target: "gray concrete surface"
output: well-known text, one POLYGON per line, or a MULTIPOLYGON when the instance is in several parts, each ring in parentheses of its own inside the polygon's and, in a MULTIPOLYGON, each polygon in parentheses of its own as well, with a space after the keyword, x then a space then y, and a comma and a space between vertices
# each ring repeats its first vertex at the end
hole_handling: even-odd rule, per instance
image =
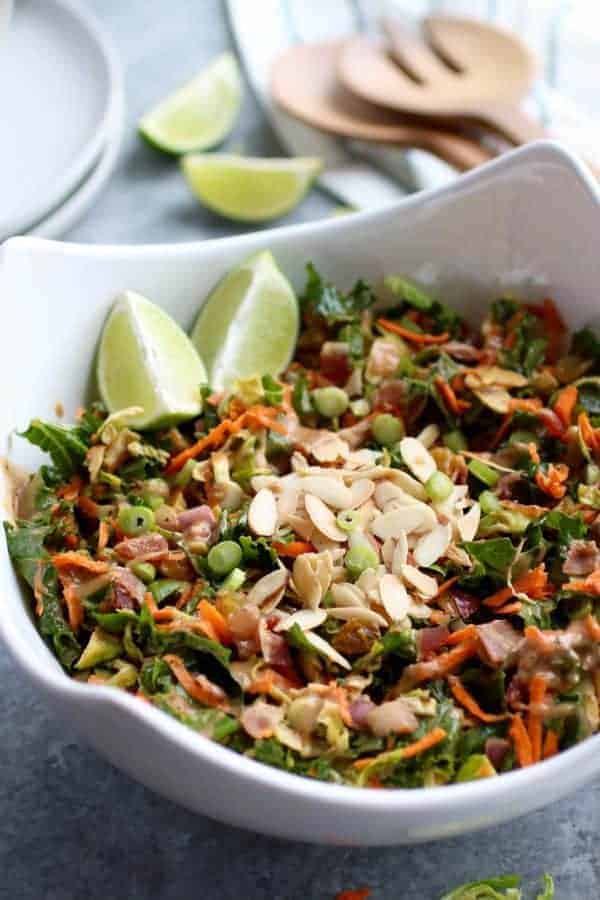
MULTIPOLYGON (((546 870, 556 874, 558 900, 595 900, 600 894, 598 835, 600 828, 600 781, 535 815, 487 832, 415 848, 383 849, 336 849, 283 842, 226 827, 176 807, 120 774, 81 742, 68 724, 55 720, 0 647, 0 898, 8 900, 183 900, 332 900, 338 891, 370 886, 373 900, 435 900, 452 885, 478 877, 517 871, 530 883, 546 870)), ((219 0, 88 0, 113 34, 125 62, 130 125, 119 168, 94 210, 67 237, 82 242, 148 242, 191 240, 233 232, 229 226, 201 210, 188 193, 175 166, 142 145, 135 136, 134 123, 145 108, 229 44, 219 0)), ((231 144, 262 153, 277 152, 275 143, 249 96, 231 144)), ((327 214, 329 202, 315 194, 290 219, 300 221, 327 214)))

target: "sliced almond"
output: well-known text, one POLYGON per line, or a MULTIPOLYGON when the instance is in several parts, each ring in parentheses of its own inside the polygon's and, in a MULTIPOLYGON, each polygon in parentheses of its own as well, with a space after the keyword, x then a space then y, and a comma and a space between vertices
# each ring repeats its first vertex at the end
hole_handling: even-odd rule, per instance
POLYGON ((305 496, 305 507, 309 517, 315 528, 331 540, 339 542, 345 542, 348 536, 347 532, 342 531, 337 525, 334 514, 323 501, 313 494, 307 493, 305 496))
POLYGON ((366 599, 372 603, 379 603, 379 580, 386 574, 384 566, 378 566, 377 568, 373 568, 363 571, 355 584, 364 592, 366 599))
POLYGON ((268 475, 259 475, 253 476, 250 480, 250 484, 254 492, 257 493, 264 488, 267 488, 271 490, 277 490, 281 479, 276 475, 270 474, 268 475))
POLYGON ((287 523, 299 537, 306 541, 311 541, 314 531, 314 527, 304 510, 301 510, 287 516, 287 523))
POLYGON ((272 536, 276 530, 278 517, 277 506, 274 496, 270 490, 266 488, 262 488, 251 501, 248 511, 248 525, 253 533, 260 536, 272 536))
POLYGON ((429 531, 436 525, 436 518, 432 509, 421 503, 416 503, 380 514, 371 522, 370 529, 377 537, 384 541, 388 538, 399 539, 401 531, 407 533, 429 531))
POLYGON ((354 607, 345 606, 343 607, 329 607, 327 610, 327 616, 345 621, 356 619, 366 624, 370 624, 385 628, 388 624, 382 616, 369 608, 364 606, 354 607))
POLYGON ((288 616, 280 621, 275 628, 275 632, 287 631, 297 624, 304 632, 320 626, 327 619, 327 612, 322 609, 302 609, 288 616))
POLYGON ((387 478, 392 481, 401 488, 406 493, 414 497, 419 500, 427 500, 427 495, 421 483, 407 473, 399 469, 387 469, 387 478))
POLYGON ((276 499, 278 512, 278 521, 280 525, 290 524, 290 519, 296 512, 298 505, 300 494, 298 487, 292 484, 284 488, 278 495, 276 499))
POLYGON ((345 463, 348 468, 357 469, 374 466, 380 455, 380 452, 364 448, 363 449, 351 452, 345 463))
POLYGON ((451 526, 447 524, 438 524, 428 533, 421 538, 414 549, 413 554, 417 566, 426 567, 433 565, 439 558, 443 556, 451 540, 452 534, 451 526))
POLYGON ((316 609, 320 604, 323 594, 320 580, 315 571, 315 567, 314 558, 316 554, 308 553, 300 556, 295 559, 293 567, 293 581, 294 587, 299 598, 305 607, 312 609, 316 609))
POLYGON ((418 439, 411 437, 404 437, 400 443, 400 452, 405 463, 412 473, 424 484, 437 469, 435 461, 427 449, 418 439))
POLYGON ((315 441, 311 446, 311 454, 318 462, 335 462, 339 460, 345 460, 348 456, 350 451, 347 443, 333 433, 329 434, 326 433, 315 441))
POLYGON ((417 436, 417 440, 428 449, 435 444, 440 434, 440 428, 435 424, 430 424, 423 429, 417 436))
POLYGON ((374 493, 374 498, 378 507, 383 510, 390 501, 399 501, 399 504, 408 505, 418 502, 415 497, 405 491, 395 483, 387 480, 384 480, 377 483, 374 493))
POLYGON ((479 527, 481 516, 481 509, 479 503, 475 502, 467 514, 456 520, 456 524, 460 535, 463 541, 470 541, 474 539, 477 533, 479 527))
POLYGON ((349 508, 356 508, 361 506, 374 495, 375 488, 375 484, 371 479, 365 478, 353 482, 350 489, 351 497, 351 503, 349 504, 349 508))
POLYGON ((332 584, 331 588, 331 592, 334 602, 337 607, 346 607, 355 608, 361 606, 365 606, 365 593, 356 585, 345 582, 340 584, 332 584))
POLYGON ((424 601, 418 601, 414 598, 411 598, 407 614, 411 619, 428 620, 431 614, 431 610, 424 601))
POLYGON ((408 543, 406 534, 403 530, 399 535, 395 548, 392 560, 391 570, 394 575, 401 575, 402 571, 402 566, 407 563, 408 553, 408 543))
POLYGON ((317 497, 330 507, 337 509, 349 509, 353 504, 353 495, 351 489, 345 486, 343 482, 333 477, 319 476, 308 476, 303 478, 299 481, 299 485, 302 490, 307 493, 317 497))
POLYGON ((285 591, 289 576, 288 571, 282 567, 271 572, 264 576, 255 583, 249 592, 247 598, 247 602, 255 605, 261 607, 275 595, 285 591))
POLYGON ((491 409, 495 412, 501 414, 506 414, 510 411, 511 397, 505 388, 499 387, 486 386, 478 389, 473 389, 473 392, 483 405, 491 409))
POLYGON ((391 570, 392 566, 394 552, 396 547, 396 541, 391 538, 387 538, 383 543, 381 547, 381 557, 387 569, 391 570))
POLYGON ((446 551, 446 555, 447 559, 459 566, 468 569, 472 568, 473 564, 469 555, 463 548, 459 547, 456 544, 450 543, 446 551))
POLYGON ((311 541, 315 548, 319 552, 324 552, 326 551, 331 552, 334 548, 339 547, 339 543, 333 541, 314 528, 311 541))
POLYGON ((323 596, 330 587, 333 569, 333 562, 331 553, 327 550, 316 555, 314 562, 314 570, 320 584, 323 596))
POLYGON ((436 580, 432 577, 422 572, 413 565, 406 564, 402 566, 402 576, 405 581, 417 590, 420 595, 425 598, 432 598, 437 594, 438 588, 436 580))
POLYGON ((318 635, 312 632, 306 632, 306 639, 311 643, 315 650, 335 663, 344 669, 351 670, 351 664, 326 641, 318 635))
POLYGON ((469 388, 476 387, 480 384, 485 385, 494 385, 508 387, 520 388, 528 385, 528 379, 520 373, 495 366, 480 366, 466 374, 465 382, 469 388))
POLYGON ((395 574, 386 574, 379 580, 379 593, 381 604, 390 618, 395 622, 402 620, 406 615, 409 605, 409 596, 403 583, 395 574))

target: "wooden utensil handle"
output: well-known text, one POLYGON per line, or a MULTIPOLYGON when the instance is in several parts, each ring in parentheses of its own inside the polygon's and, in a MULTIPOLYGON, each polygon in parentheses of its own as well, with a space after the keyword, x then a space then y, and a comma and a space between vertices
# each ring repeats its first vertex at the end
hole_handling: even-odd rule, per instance
POLYGON ((423 132, 421 147, 449 164, 461 172, 470 170, 492 159, 494 155, 489 149, 477 143, 473 140, 446 132, 437 132, 433 130, 423 132))
POLYGON ((522 112, 517 106, 490 103, 468 116, 483 126, 492 130, 511 143, 517 146, 536 140, 549 137, 546 129, 528 114, 522 112))

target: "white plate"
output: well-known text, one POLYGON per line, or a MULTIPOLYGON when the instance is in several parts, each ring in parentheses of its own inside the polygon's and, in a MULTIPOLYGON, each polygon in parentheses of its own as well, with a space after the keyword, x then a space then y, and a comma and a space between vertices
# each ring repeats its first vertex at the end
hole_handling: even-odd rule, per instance
POLYGON ((0 152, 0 236, 22 232, 40 220, 79 184, 95 164, 106 141, 120 78, 120 69, 112 47, 93 17, 69 0, 18 0, 0 55, 0 115, 1 129, 0 152))
MULTIPOLYGON (((15 237, 0 249, 0 293, 3 317, 0 332, 0 454, 29 469, 41 461, 38 452, 13 433, 33 417, 53 418, 56 401, 63 401, 69 419, 87 394, 95 344, 115 293, 129 287, 159 302, 186 328, 192 323, 202 300, 226 270, 250 254, 269 247, 296 286, 304 285, 306 260, 312 260, 324 275, 343 287, 361 276, 375 283, 386 273, 400 271, 435 291, 470 316, 480 314, 492 297, 514 292, 526 298, 554 296, 571 329, 597 319, 599 193, 589 173, 556 144, 531 144, 460 178, 444 189, 417 194, 386 209, 217 240, 154 246, 86 246, 15 237)), ((197 811, 232 823, 288 838, 340 844, 400 844, 452 836, 508 820, 549 803, 600 774, 600 734, 540 764, 494 778, 437 788, 406 790, 369 790, 323 783, 275 769, 221 747, 152 706, 115 688, 77 683, 65 675, 37 632, 30 616, 31 598, 16 577, 0 534, 0 635, 20 668, 31 678, 43 702, 79 729, 86 740, 119 767, 157 791, 197 811)), ((0 518, 4 518, 2 473, 0 469, 0 518)))
POLYGON ((27 231, 29 235, 46 238, 58 238, 67 232, 84 214, 94 202, 112 174, 117 163, 123 139, 125 122, 125 107, 124 98, 121 91, 120 100, 114 107, 107 142, 96 165, 71 194, 63 202, 27 231))

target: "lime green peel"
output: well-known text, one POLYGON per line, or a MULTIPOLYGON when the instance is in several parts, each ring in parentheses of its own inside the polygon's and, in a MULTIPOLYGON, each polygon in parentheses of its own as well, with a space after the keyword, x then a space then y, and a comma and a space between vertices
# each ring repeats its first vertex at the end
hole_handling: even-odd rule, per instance
POLYGON ((309 157, 283 158, 278 159, 245 157, 228 154, 193 154, 185 155, 181 163, 183 172, 193 192, 203 205, 225 217, 236 221, 254 223, 269 221, 284 215, 294 209, 309 190, 322 168, 320 159, 309 157))
POLYGON ((186 85, 175 91, 142 117, 138 125, 139 132, 150 144, 163 151, 176 155, 213 148, 221 143, 231 132, 239 113, 242 97, 242 83, 238 65, 232 53, 224 53, 186 85))
POLYGON ((277 375, 286 367, 292 358, 297 338, 299 323, 298 305, 293 288, 281 272, 270 252, 263 251, 247 259, 222 279, 205 302, 193 327, 191 339, 207 367, 211 387, 218 391, 258 374, 277 375))

